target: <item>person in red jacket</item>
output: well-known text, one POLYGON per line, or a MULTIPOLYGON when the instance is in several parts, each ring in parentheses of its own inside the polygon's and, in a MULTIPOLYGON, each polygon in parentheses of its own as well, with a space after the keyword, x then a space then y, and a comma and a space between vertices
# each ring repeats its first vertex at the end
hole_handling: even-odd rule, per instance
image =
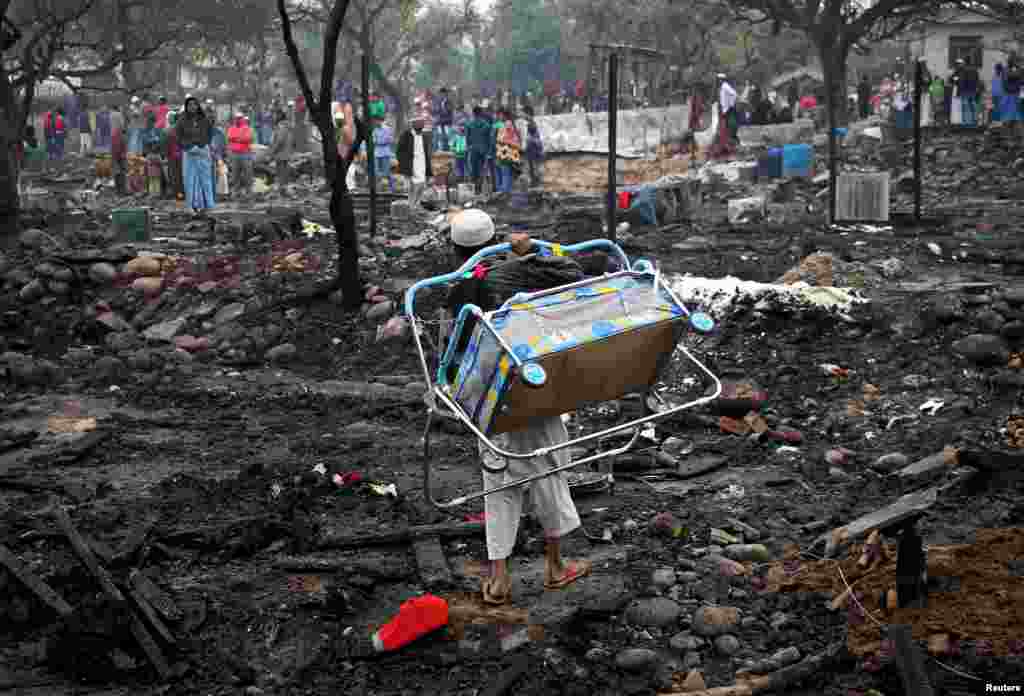
POLYGON ((240 197, 246 196, 251 192, 253 175, 253 163, 252 144, 255 136, 247 118, 238 112, 235 118, 235 123, 228 130, 227 138, 228 140, 229 158, 233 180, 230 184, 230 188, 240 197))
POLYGON ((60 160, 63 158, 66 133, 66 128, 62 109, 58 109, 47 113, 44 122, 44 130, 47 143, 49 156, 51 160, 60 160))

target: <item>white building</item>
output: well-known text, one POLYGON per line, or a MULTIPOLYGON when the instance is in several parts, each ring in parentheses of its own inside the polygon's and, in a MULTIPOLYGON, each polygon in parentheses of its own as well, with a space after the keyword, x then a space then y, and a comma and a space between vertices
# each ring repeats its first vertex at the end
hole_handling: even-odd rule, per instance
POLYGON ((953 70, 956 60, 961 58, 967 63, 978 69, 981 78, 988 85, 992 79, 994 66, 1001 63, 1005 65, 1010 51, 1018 49, 1019 43, 1014 35, 1014 27, 1006 22, 1001 22, 985 15, 967 11, 951 10, 926 21, 918 37, 910 42, 912 53, 918 57, 924 57, 929 70, 933 75, 947 77, 953 70))

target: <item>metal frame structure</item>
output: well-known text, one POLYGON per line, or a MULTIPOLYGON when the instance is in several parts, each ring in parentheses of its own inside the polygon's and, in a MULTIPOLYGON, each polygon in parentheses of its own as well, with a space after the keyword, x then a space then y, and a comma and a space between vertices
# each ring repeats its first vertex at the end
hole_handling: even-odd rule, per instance
MULTIPOLYGON (((520 371, 525 363, 510 347, 491 322, 491 314, 474 305, 463 306, 435 373, 431 374, 421 338, 421 320, 415 315, 415 298, 417 293, 428 288, 450 285, 460 280, 484 259, 511 251, 511 244, 504 243, 481 250, 458 269, 449 274, 421 280, 407 290, 404 303, 426 383, 432 385, 425 398, 427 402, 427 420, 424 432, 424 491, 426 499, 439 510, 446 510, 506 489, 526 484, 580 465, 625 453, 636 443, 644 426, 716 399, 722 390, 721 381, 683 345, 676 348, 715 384, 712 394, 594 433, 573 439, 555 446, 540 448, 528 453, 509 452, 498 447, 477 425, 452 396, 446 373, 468 315, 476 316, 481 325, 494 336, 520 371), (626 445, 586 457, 532 476, 528 476, 478 493, 456 497, 447 502, 439 502, 432 495, 429 450, 431 427, 435 416, 452 418, 461 422, 493 453, 504 460, 504 466, 492 467, 482 461, 480 466, 493 473, 502 473, 512 459, 520 460, 543 456, 633 430, 632 436, 626 445)), ((683 311, 690 324, 702 331, 709 329, 707 316, 697 313, 691 314, 671 289, 660 284, 660 274, 647 260, 640 260, 632 265, 620 247, 609 240, 593 240, 561 248, 562 253, 578 253, 602 249, 610 252, 618 258, 624 270, 606 277, 643 274, 653 276, 655 293, 662 287, 683 311)), ((517 303, 561 292, 592 282, 588 280, 530 294, 522 293, 508 301, 517 303)), ((554 251, 557 245, 535 240, 534 244, 542 249, 554 251)))
MULTIPOLYGON (((670 55, 666 53, 649 48, 618 44, 600 44, 590 43, 589 48, 587 90, 587 97, 590 101, 600 91, 605 91, 613 87, 609 84, 595 85, 597 79, 604 81, 604 76, 608 74, 608 63, 612 55, 617 56, 620 66, 624 66, 632 80, 645 79, 650 89, 649 98, 652 105, 658 104, 663 95, 656 93, 665 72, 669 70, 670 55), (652 69, 658 65, 661 69, 652 69)), ((621 91, 621 86, 626 83, 620 76, 618 83, 614 88, 621 91)), ((634 99, 630 94, 630 103, 634 99)))

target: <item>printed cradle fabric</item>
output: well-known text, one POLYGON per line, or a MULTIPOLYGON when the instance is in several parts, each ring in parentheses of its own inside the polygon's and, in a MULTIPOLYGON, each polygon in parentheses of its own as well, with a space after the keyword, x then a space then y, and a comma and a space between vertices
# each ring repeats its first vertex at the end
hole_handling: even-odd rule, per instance
MULTIPOLYGON (((491 322, 520 359, 525 360, 542 357, 680 316, 684 312, 662 288, 656 297, 653 292, 653 281, 650 277, 621 276, 614 278, 599 278, 589 285, 538 298, 529 302, 517 303, 514 298, 490 315, 491 322)), ((484 433, 489 433, 498 406, 508 387, 513 361, 483 324, 479 323, 469 341, 452 387, 454 398, 484 433)))

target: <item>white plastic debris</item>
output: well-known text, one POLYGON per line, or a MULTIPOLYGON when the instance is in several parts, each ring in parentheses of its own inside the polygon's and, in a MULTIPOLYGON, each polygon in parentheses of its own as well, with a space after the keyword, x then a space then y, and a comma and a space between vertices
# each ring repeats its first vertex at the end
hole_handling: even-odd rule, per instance
POLYGON ((942 250, 940 246, 933 242, 927 244, 928 249, 935 255, 938 256, 942 256, 942 250))
POLYGON ((313 467, 312 472, 318 474, 322 476, 326 475, 327 472, 326 467, 323 463, 320 463, 313 467))
POLYGON ((397 488, 395 484, 388 484, 386 485, 378 483, 369 483, 369 489, 379 496, 398 498, 398 493, 397 488))
POLYGON ((937 399, 930 399, 919 407, 920 411, 929 415, 934 416, 945 404, 945 402, 937 399))

